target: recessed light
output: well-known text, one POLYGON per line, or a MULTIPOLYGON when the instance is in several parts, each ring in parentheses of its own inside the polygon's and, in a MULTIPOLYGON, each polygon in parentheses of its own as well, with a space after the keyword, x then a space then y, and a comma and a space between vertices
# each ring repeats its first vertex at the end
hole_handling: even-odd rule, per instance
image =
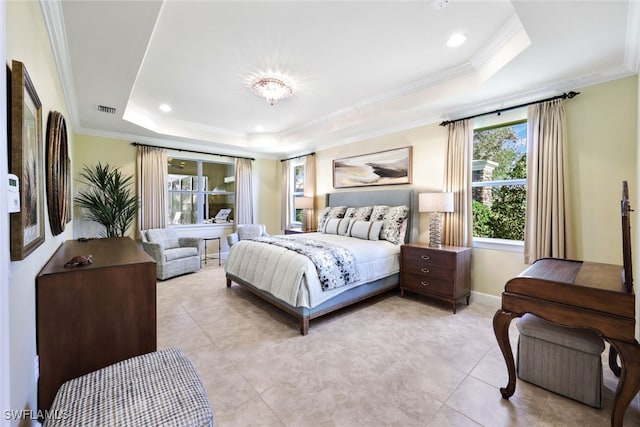
POLYGON ((456 47, 461 45, 465 42, 467 38, 465 34, 459 33, 455 33, 457 34, 454 34, 449 38, 447 42, 447 46, 452 47, 456 47))
POLYGON ((258 132, 263 132, 264 130, 264 126, 260 125, 258 125, 255 127, 255 131, 258 132))
POLYGON ((159 107, 160 110, 164 112, 170 112, 172 109, 170 105, 166 104, 161 104, 159 107))

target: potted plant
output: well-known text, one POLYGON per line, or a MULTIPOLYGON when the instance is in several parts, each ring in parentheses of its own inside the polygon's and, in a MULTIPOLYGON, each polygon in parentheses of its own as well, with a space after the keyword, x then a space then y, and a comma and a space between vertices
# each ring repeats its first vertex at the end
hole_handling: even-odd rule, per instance
POLYGON ((86 209, 85 219, 97 222, 104 226, 103 237, 123 237, 133 221, 139 208, 139 201, 136 194, 131 191, 133 176, 123 176, 120 170, 107 164, 103 166, 100 162, 91 167, 85 165, 80 175, 84 179, 83 183, 88 186, 73 199, 79 207, 86 209))

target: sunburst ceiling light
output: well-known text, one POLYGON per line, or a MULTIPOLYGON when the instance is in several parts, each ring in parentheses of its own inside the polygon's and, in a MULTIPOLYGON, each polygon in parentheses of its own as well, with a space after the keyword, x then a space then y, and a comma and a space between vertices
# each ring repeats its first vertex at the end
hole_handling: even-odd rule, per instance
POLYGON ((280 76, 270 75, 263 75, 255 78, 250 84, 251 87, 256 94, 265 98, 270 105, 273 105, 280 100, 288 97, 293 94, 293 85, 284 78, 280 76))

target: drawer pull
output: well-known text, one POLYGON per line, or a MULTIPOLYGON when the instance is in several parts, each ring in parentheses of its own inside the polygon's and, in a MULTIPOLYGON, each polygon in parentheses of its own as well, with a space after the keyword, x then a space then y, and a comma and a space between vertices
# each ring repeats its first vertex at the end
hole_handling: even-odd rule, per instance
POLYGON ((430 273, 430 270, 427 268, 421 268, 421 272, 426 273, 430 273))
POLYGON ((420 283, 421 285, 426 287, 431 285, 430 284, 429 282, 421 281, 420 283))
POLYGON ((429 260, 432 258, 428 255, 422 255, 421 258, 425 260, 429 260))

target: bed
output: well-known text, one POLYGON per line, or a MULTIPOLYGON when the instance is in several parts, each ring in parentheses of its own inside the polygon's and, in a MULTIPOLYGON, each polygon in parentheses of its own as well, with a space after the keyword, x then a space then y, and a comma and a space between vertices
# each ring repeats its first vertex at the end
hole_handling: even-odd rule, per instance
MULTIPOLYGON (((370 241, 365 238, 348 237, 337 233, 312 233, 271 237, 278 242, 255 241, 261 239, 240 241, 233 246, 225 263, 226 282, 227 288, 235 283, 298 319, 302 336, 308 333, 310 320, 396 288, 399 283, 400 245, 406 242, 417 241, 417 207, 413 189, 343 192, 326 194, 326 207, 346 206, 353 208, 381 205, 393 207, 407 206, 408 210, 397 245, 386 240, 370 241), (312 257, 303 254, 297 244, 324 245, 326 241, 333 242, 340 248, 346 248, 355 265, 351 282, 342 286, 332 287, 333 282, 317 272, 312 257)), ((341 269, 350 262, 338 262, 341 269)), ((334 219, 331 224, 341 222, 334 219)))

